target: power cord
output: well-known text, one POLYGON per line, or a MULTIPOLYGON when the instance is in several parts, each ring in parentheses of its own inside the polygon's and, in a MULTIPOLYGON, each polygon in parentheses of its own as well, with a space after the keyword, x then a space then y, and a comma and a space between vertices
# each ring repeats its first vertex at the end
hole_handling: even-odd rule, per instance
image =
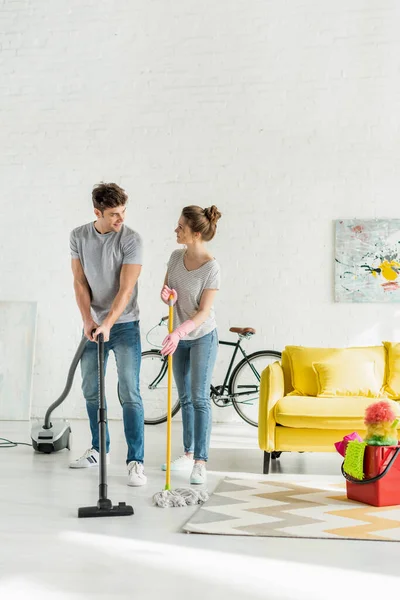
POLYGON ((32 443, 17 442, 9 440, 5 438, 0 438, 0 449, 3 448, 11 448, 16 447, 20 445, 23 445, 32 447, 32 443))

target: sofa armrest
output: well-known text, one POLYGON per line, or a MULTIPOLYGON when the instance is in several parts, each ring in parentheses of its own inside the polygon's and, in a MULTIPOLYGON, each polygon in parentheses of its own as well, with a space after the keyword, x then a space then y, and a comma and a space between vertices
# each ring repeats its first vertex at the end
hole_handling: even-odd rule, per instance
POLYGON ((274 416, 274 406, 285 395, 284 386, 284 375, 282 367, 279 362, 272 363, 262 372, 260 385, 259 402, 258 437, 259 443, 259 447, 266 452, 272 452, 275 448, 275 428, 276 424, 274 416))

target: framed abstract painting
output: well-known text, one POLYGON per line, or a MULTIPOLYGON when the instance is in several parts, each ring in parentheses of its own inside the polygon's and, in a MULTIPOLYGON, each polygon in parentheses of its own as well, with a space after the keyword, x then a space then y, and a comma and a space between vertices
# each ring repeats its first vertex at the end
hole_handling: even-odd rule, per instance
POLYGON ((400 302, 400 219, 374 219, 360 220, 335 220, 335 301, 340 302, 391 302, 400 302))

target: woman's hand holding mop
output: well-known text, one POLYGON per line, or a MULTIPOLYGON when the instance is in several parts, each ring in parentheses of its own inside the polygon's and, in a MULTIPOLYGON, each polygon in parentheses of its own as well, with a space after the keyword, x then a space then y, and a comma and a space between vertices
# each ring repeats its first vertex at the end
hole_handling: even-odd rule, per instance
POLYGON ((172 355, 175 351, 177 347, 180 340, 187 335, 196 328, 195 322, 191 320, 187 320, 178 327, 173 331, 163 340, 162 345, 161 353, 163 356, 168 355, 172 355))
POLYGON ((171 298, 173 306, 177 301, 178 297, 176 290, 170 288, 166 285, 163 286, 163 287, 160 295, 163 302, 168 305, 171 298))

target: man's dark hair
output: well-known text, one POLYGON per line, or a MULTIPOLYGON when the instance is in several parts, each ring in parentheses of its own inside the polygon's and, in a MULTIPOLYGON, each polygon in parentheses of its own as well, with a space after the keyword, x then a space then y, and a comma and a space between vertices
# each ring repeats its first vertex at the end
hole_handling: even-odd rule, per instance
POLYGON ((96 185, 92 192, 92 199, 94 208, 98 209, 103 213, 105 209, 112 208, 125 205, 128 199, 128 197, 124 189, 123 189, 114 183, 105 183, 103 182, 96 185))

